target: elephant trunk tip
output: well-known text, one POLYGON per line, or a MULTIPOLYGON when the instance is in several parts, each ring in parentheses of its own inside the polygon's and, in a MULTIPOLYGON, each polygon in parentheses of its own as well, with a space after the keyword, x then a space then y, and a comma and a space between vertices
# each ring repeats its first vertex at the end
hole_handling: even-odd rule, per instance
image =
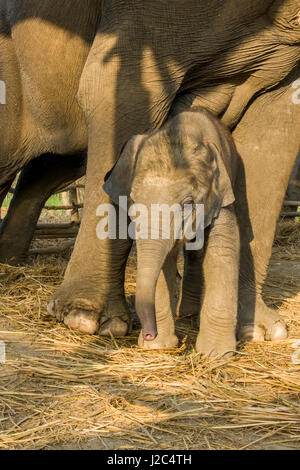
POLYGON ((141 323, 143 334, 144 340, 148 342, 155 340, 158 335, 156 319, 155 310, 155 306, 151 303, 146 303, 143 301, 140 302, 137 298, 136 306, 136 310, 141 323))
POLYGON ((144 334, 144 337, 145 341, 149 341, 147 342, 154 341, 156 339, 157 335, 157 332, 155 335, 151 334, 144 334))
POLYGON ((154 312, 151 316, 149 315, 145 316, 141 316, 141 320, 143 333, 144 340, 148 342, 154 341, 158 335, 157 328, 156 320, 155 318, 155 314, 154 312))

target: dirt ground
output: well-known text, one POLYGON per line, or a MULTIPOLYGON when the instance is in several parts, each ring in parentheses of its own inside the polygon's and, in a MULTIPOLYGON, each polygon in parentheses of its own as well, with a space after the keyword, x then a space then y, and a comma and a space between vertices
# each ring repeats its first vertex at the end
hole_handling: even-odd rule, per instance
MULTIPOLYGON (((138 324, 134 323, 134 331, 128 338, 114 339, 85 336, 69 330, 49 317, 46 310, 47 301, 61 281, 68 256, 33 258, 30 266, 18 268, 0 266, 0 340, 6 344, 6 363, 0 366, 0 449, 255 449, 300 449, 300 360, 300 278, 300 247, 299 224, 291 229, 282 229, 274 250, 268 278, 265 287, 265 297, 268 304, 279 308, 289 328, 289 338, 281 343, 240 344, 235 358, 218 363, 205 360, 198 356, 193 347, 197 333, 193 319, 188 317, 177 320, 177 330, 181 345, 177 351, 146 352, 137 348, 138 324)), ((133 253, 127 265, 126 292, 129 305, 133 306, 136 260, 133 253)))

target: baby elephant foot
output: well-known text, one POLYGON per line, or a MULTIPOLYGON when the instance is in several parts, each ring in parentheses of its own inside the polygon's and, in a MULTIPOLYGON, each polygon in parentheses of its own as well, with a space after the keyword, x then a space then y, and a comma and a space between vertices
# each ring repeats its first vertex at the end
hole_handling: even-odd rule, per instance
POLYGON ((179 343, 177 336, 173 333, 172 335, 171 333, 167 334, 158 334, 158 336, 152 341, 148 341, 144 340, 143 334, 141 330, 138 342, 139 347, 148 350, 154 350, 165 349, 176 348, 178 345, 178 341, 179 343))
POLYGON ((209 358, 220 358, 225 359, 229 358, 233 356, 236 350, 236 339, 233 333, 227 336, 221 337, 214 337, 213 334, 206 334, 204 331, 199 333, 196 344, 196 351, 202 355, 209 358))
POLYGON ((99 313, 95 312, 94 310, 90 310, 85 307, 85 308, 76 307, 60 308, 58 300, 52 300, 49 304, 47 309, 49 314, 54 317, 59 321, 63 322, 71 329, 77 330, 83 333, 92 335, 96 333, 99 326, 98 322, 99 318, 99 313))

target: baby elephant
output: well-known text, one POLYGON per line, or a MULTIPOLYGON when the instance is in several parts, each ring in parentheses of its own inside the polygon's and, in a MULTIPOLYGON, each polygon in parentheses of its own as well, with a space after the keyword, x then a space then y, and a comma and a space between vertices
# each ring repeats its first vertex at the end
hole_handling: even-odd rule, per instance
POLYGON ((181 312, 200 314, 200 328, 196 348, 198 352, 210 356, 232 355, 236 347, 236 327, 238 296, 239 256, 239 232, 234 207, 233 183, 235 178, 238 156, 231 134, 217 118, 205 109, 199 108, 195 110, 184 111, 169 119, 160 130, 133 137, 124 148, 119 160, 105 182, 104 188, 114 203, 119 204, 120 196, 128 196, 130 216, 147 208, 146 222, 135 226, 140 229, 137 242, 138 265, 137 270, 136 309, 142 325, 139 345, 148 349, 170 348, 178 346, 178 339, 175 334, 174 318, 176 310, 175 296, 178 252, 187 241, 185 231, 181 230, 181 237, 176 237, 179 212, 182 222, 181 226, 200 227, 195 215, 200 204, 205 209, 201 227, 205 230, 204 250, 186 251, 181 312), (174 207, 174 211, 168 219, 157 213, 157 207, 174 207), (187 204, 192 210, 184 212, 187 204))

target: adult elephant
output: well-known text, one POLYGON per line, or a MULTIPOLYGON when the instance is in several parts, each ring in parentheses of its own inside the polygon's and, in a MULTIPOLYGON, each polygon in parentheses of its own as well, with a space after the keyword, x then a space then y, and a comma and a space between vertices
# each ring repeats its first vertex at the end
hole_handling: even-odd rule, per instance
POLYGON ((112 168, 124 144, 131 136, 160 126, 168 115, 175 98, 181 95, 199 97, 232 127, 236 127, 236 138, 243 162, 241 166, 236 193, 242 238, 239 329, 241 337, 275 339, 285 338, 286 332, 276 313, 268 310, 261 299, 260 291, 270 256, 276 221, 299 146, 299 114, 292 98, 291 80, 298 78, 294 73, 300 57, 300 5, 298 0, 230 0, 226 2, 197 0, 129 0, 79 1, 67 1, 58 7, 48 0, 42 2, 31 0, 10 2, 1 0, 0 79, 6 83, 8 101, 0 110, 1 141, 0 160, 2 193, 15 172, 36 156, 46 152, 75 153, 88 147, 86 200, 82 225, 63 283, 49 306, 49 311, 72 327, 91 333, 99 329, 100 334, 126 334, 129 324, 129 316, 124 297, 124 269, 131 242, 125 240, 101 241, 96 236, 97 219, 96 214, 99 204, 107 202, 102 186, 105 175, 112 168), (262 135, 271 136, 275 126, 282 128, 288 143, 281 153, 280 164, 277 157, 280 138, 272 139, 266 155, 262 135), (279 107, 274 115, 273 93, 267 93, 278 86, 277 98, 279 107), (19 119, 13 128, 9 124, 17 115, 19 119))
POLYGON ((72 155, 64 155, 46 154, 34 159, 27 164, 19 176, 12 200, 10 203, 6 216, 0 225, 0 263, 15 265, 20 265, 26 263, 31 243, 33 239, 39 217, 46 202, 51 195, 85 175, 86 167, 86 152, 82 152, 72 155))

